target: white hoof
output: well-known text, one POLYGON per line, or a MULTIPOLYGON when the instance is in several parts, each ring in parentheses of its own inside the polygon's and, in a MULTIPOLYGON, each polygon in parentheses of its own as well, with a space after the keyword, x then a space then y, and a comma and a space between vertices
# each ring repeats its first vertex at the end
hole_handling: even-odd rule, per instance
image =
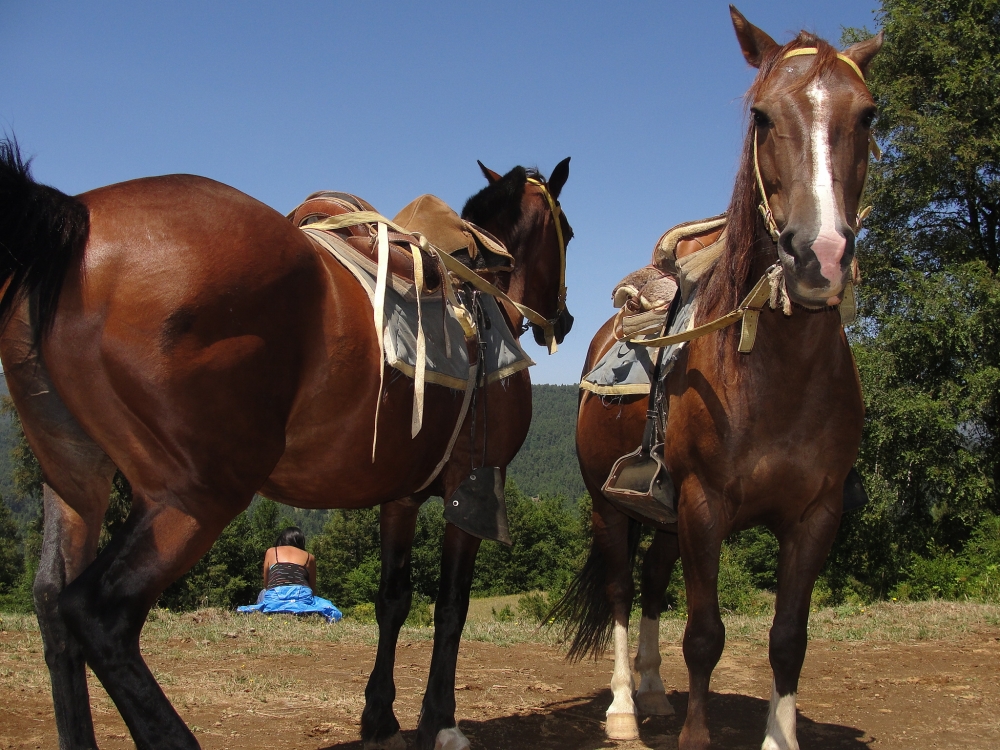
POLYGON ((617 713, 607 714, 606 729, 606 734, 609 739, 616 740, 634 740, 639 738, 638 722, 634 714, 617 713))
POLYGON ((637 693, 634 699, 638 712, 643 715, 654 716, 672 716, 676 712, 663 692, 645 692, 643 693, 637 693))
POLYGON ((468 740, 460 730, 456 727, 444 729, 440 730, 436 738, 434 750, 468 750, 471 746, 468 740))
POLYGON ((383 740, 378 741, 374 740, 365 741, 363 745, 364 750, 406 750, 406 742, 401 733, 397 733, 383 740))

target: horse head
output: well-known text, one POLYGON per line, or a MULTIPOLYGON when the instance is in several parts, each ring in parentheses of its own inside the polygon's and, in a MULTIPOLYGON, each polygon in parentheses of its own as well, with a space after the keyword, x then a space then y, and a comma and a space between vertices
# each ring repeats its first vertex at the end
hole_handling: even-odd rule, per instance
POLYGON ((566 266, 566 248, 574 233, 560 206, 558 197, 569 175, 569 157, 557 165, 548 181, 536 170, 518 166, 502 176, 479 163, 489 185, 468 200, 462 212, 462 217, 486 229, 502 240, 515 260, 514 269, 507 279, 498 280, 498 284, 517 302, 538 312, 547 322, 546 326, 531 323, 535 340, 539 345, 548 346, 550 338, 560 344, 573 326, 573 318, 566 306, 565 270, 566 266))
POLYGON ((875 150, 871 129, 877 106, 864 80, 869 64, 882 45, 882 33, 839 52, 826 42, 804 32, 783 47, 748 21, 730 5, 734 28, 745 59, 760 71, 747 97, 752 118, 745 157, 747 172, 752 158, 755 188, 766 228, 775 242, 790 300, 811 309, 838 304, 851 277, 856 235, 863 217, 860 205, 866 179, 870 149, 875 150))

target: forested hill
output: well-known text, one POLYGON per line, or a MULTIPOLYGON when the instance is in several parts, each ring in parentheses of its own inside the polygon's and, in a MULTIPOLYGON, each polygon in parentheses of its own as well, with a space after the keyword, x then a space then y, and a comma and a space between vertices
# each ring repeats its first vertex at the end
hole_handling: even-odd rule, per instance
POLYGON ((513 479, 521 491, 528 496, 559 495, 571 500, 577 500, 585 491, 575 452, 575 432, 578 403, 578 389, 576 385, 543 385, 532 385, 533 413, 530 431, 520 452, 508 469, 508 478, 513 479))
MULTIPOLYGON (((533 385, 533 418, 529 433, 521 451, 509 469, 508 477, 513 479, 524 494, 529 496, 558 495, 575 502, 585 491, 575 453, 575 430, 577 410, 577 387, 573 385, 533 385)), ((10 415, 0 413, 0 493, 21 523, 26 523, 37 511, 37 503, 19 497, 13 487, 10 451, 18 439, 12 428, 10 415)), ((320 529, 325 519, 325 512, 303 512, 295 514, 295 520, 312 530, 320 529)), ((0 395, 7 395, 5 378, 0 372, 0 395)))

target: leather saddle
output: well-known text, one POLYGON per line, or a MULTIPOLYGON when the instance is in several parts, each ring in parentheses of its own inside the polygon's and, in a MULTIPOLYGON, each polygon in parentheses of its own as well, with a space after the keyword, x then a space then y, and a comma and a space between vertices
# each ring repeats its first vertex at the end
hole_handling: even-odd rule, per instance
MULTIPOLYGON (((495 273, 512 271, 514 260, 500 241, 484 230, 464 220, 440 199, 432 195, 423 195, 411 202, 393 219, 394 223, 410 232, 419 232, 433 245, 478 272, 495 273)), ((328 217, 361 211, 378 212, 372 205, 355 195, 334 191, 320 191, 311 195, 287 216, 296 227, 305 228, 328 217)), ((390 250, 389 272, 412 283, 414 279, 413 261, 411 249, 414 239, 411 235, 397 232, 390 228, 388 235, 390 250)), ((329 231, 339 237, 364 256, 377 263, 377 232, 374 222, 329 231)), ((429 262, 424 262, 425 292, 432 293, 439 288, 444 270, 436 260, 429 262)))
MULTIPOLYGON (((363 211, 377 212, 373 206, 359 197, 347 193, 332 191, 320 191, 311 195, 287 216, 297 228, 305 228, 328 217, 363 211)), ((377 234, 374 224, 363 224, 335 230, 326 230, 342 239, 355 250, 375 263, 378 263, 377 234)), ((388 236, 390 249, 389 272, 410 282, 414 280, 413 260, 410 248, 413 238, 390 230, 388 236)), ((442 270, 437 262, 423 264, 425 292, 432 293, 441 286, 442 270)))

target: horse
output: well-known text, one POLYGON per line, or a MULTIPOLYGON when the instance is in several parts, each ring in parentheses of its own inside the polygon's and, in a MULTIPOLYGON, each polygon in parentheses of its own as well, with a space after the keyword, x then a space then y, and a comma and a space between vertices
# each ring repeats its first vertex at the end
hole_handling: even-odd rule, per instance
MULTIPOLYGON (((642 438, 648 398, 631 396, 606 399, 581 390, 576 445, 584 480, 593 500, 593 543, 587 562, 554 612, 569 618, 572 659, 603 651, 613 639, 615 664, 605 732, 618 740, 638 737, 636 709, 649 714, 673 714, 661 681, 658 634, 664 591, 677 558, 682 559, 689 612, 682 647, 689 674, 689 703, 678 746, 682 750, 710 747, 707 707, 711 674, 723 651, 725 636, 717 589, 721 544, 732 532, 764 524, 779 539, 778 588, 768 650, 773 678, 764 750, 797 748, 795 699, 806 648, 810 594, 839 527, 846 480, 859 450, 864 412, 860 383, 838 309, 852 281, 855 240, 864 214, 859 205, 865 183, 875 104, 863 78, 882 43, 882 34, 840 51, 807 32, 781 46, 730 6, 732 21, 743 56, 759 72, 746 97, 751 115, 729 210, 724 253, 699 286, 695 324, 708 323, 731 311, 768 268, 783 275, 786 304, 760 312, 755 349, 739 354, 733 328, 687 342, 662 386, 665 390, 658 417, 666 420, 663 457, 677 488, 677 524, 659 523, 644 561, 641 578, 641 618, 635 669, 641 677, 636 695, 628 662, 628 625, 633 593, 632 570, 642 527, 600 492, 616 459, 635 448, 642 438)), ((589 372, 616 340, 611 320, 594 337, 583 370, 589 372)))
MULTIPOLYGON (((360 508, 381 505, 383 569, 377 602, 379 653, 367 689, 361 735, 367 747, 405 747, 393 710, 393 647, 410 605, 409 556, 417 508, 429 495, 449 496, 475 465, 507 467, 526 436, 532 410, 527 369, 477 388, 473 407, 465 412, 461 393, 428 382, 423 430, 410 437, 414 380, 389 375, 373 325, 373 307, 366 292, 346 268, 279 213, 235 189, 201 176, 171 175, 124 182, 71 197, 34 181, 15 141, 0 142, 0 317, 0 356, 24 432, 44 472, 44 542, 33 594, 50 676, 60 748, 96 748, 85 670, 88 664, 107 690, 139 748, 197 748, 198 742, 163 693, 140 654, 139 633, 159 594, 198 560, 232 519, 249 505, 255 493, 304 508, 360 508), (98 556, 98 539, 116 469, 131 483, 134 504, 123 526, 98 556), (458 434, 449 458, 433 482, 423 488, 446 452, 451 434, 458 434)), ((466 204, 466 215, 507 244, 514 270, 495 275, 506 323, 517 336, 525 328, 518 303, 530 306, 557 342, 573 324, 564 297, 565 246, 573 232, 557 201, 569 173, 568 158, 546 179, 519 166, 502 176, 481 166, 489 184, 466 204)), ((468 748, 455 722, 454 670, 480 539, 449 523, 445 532, 432 661, 417 733, 420 748, 468 748)))

